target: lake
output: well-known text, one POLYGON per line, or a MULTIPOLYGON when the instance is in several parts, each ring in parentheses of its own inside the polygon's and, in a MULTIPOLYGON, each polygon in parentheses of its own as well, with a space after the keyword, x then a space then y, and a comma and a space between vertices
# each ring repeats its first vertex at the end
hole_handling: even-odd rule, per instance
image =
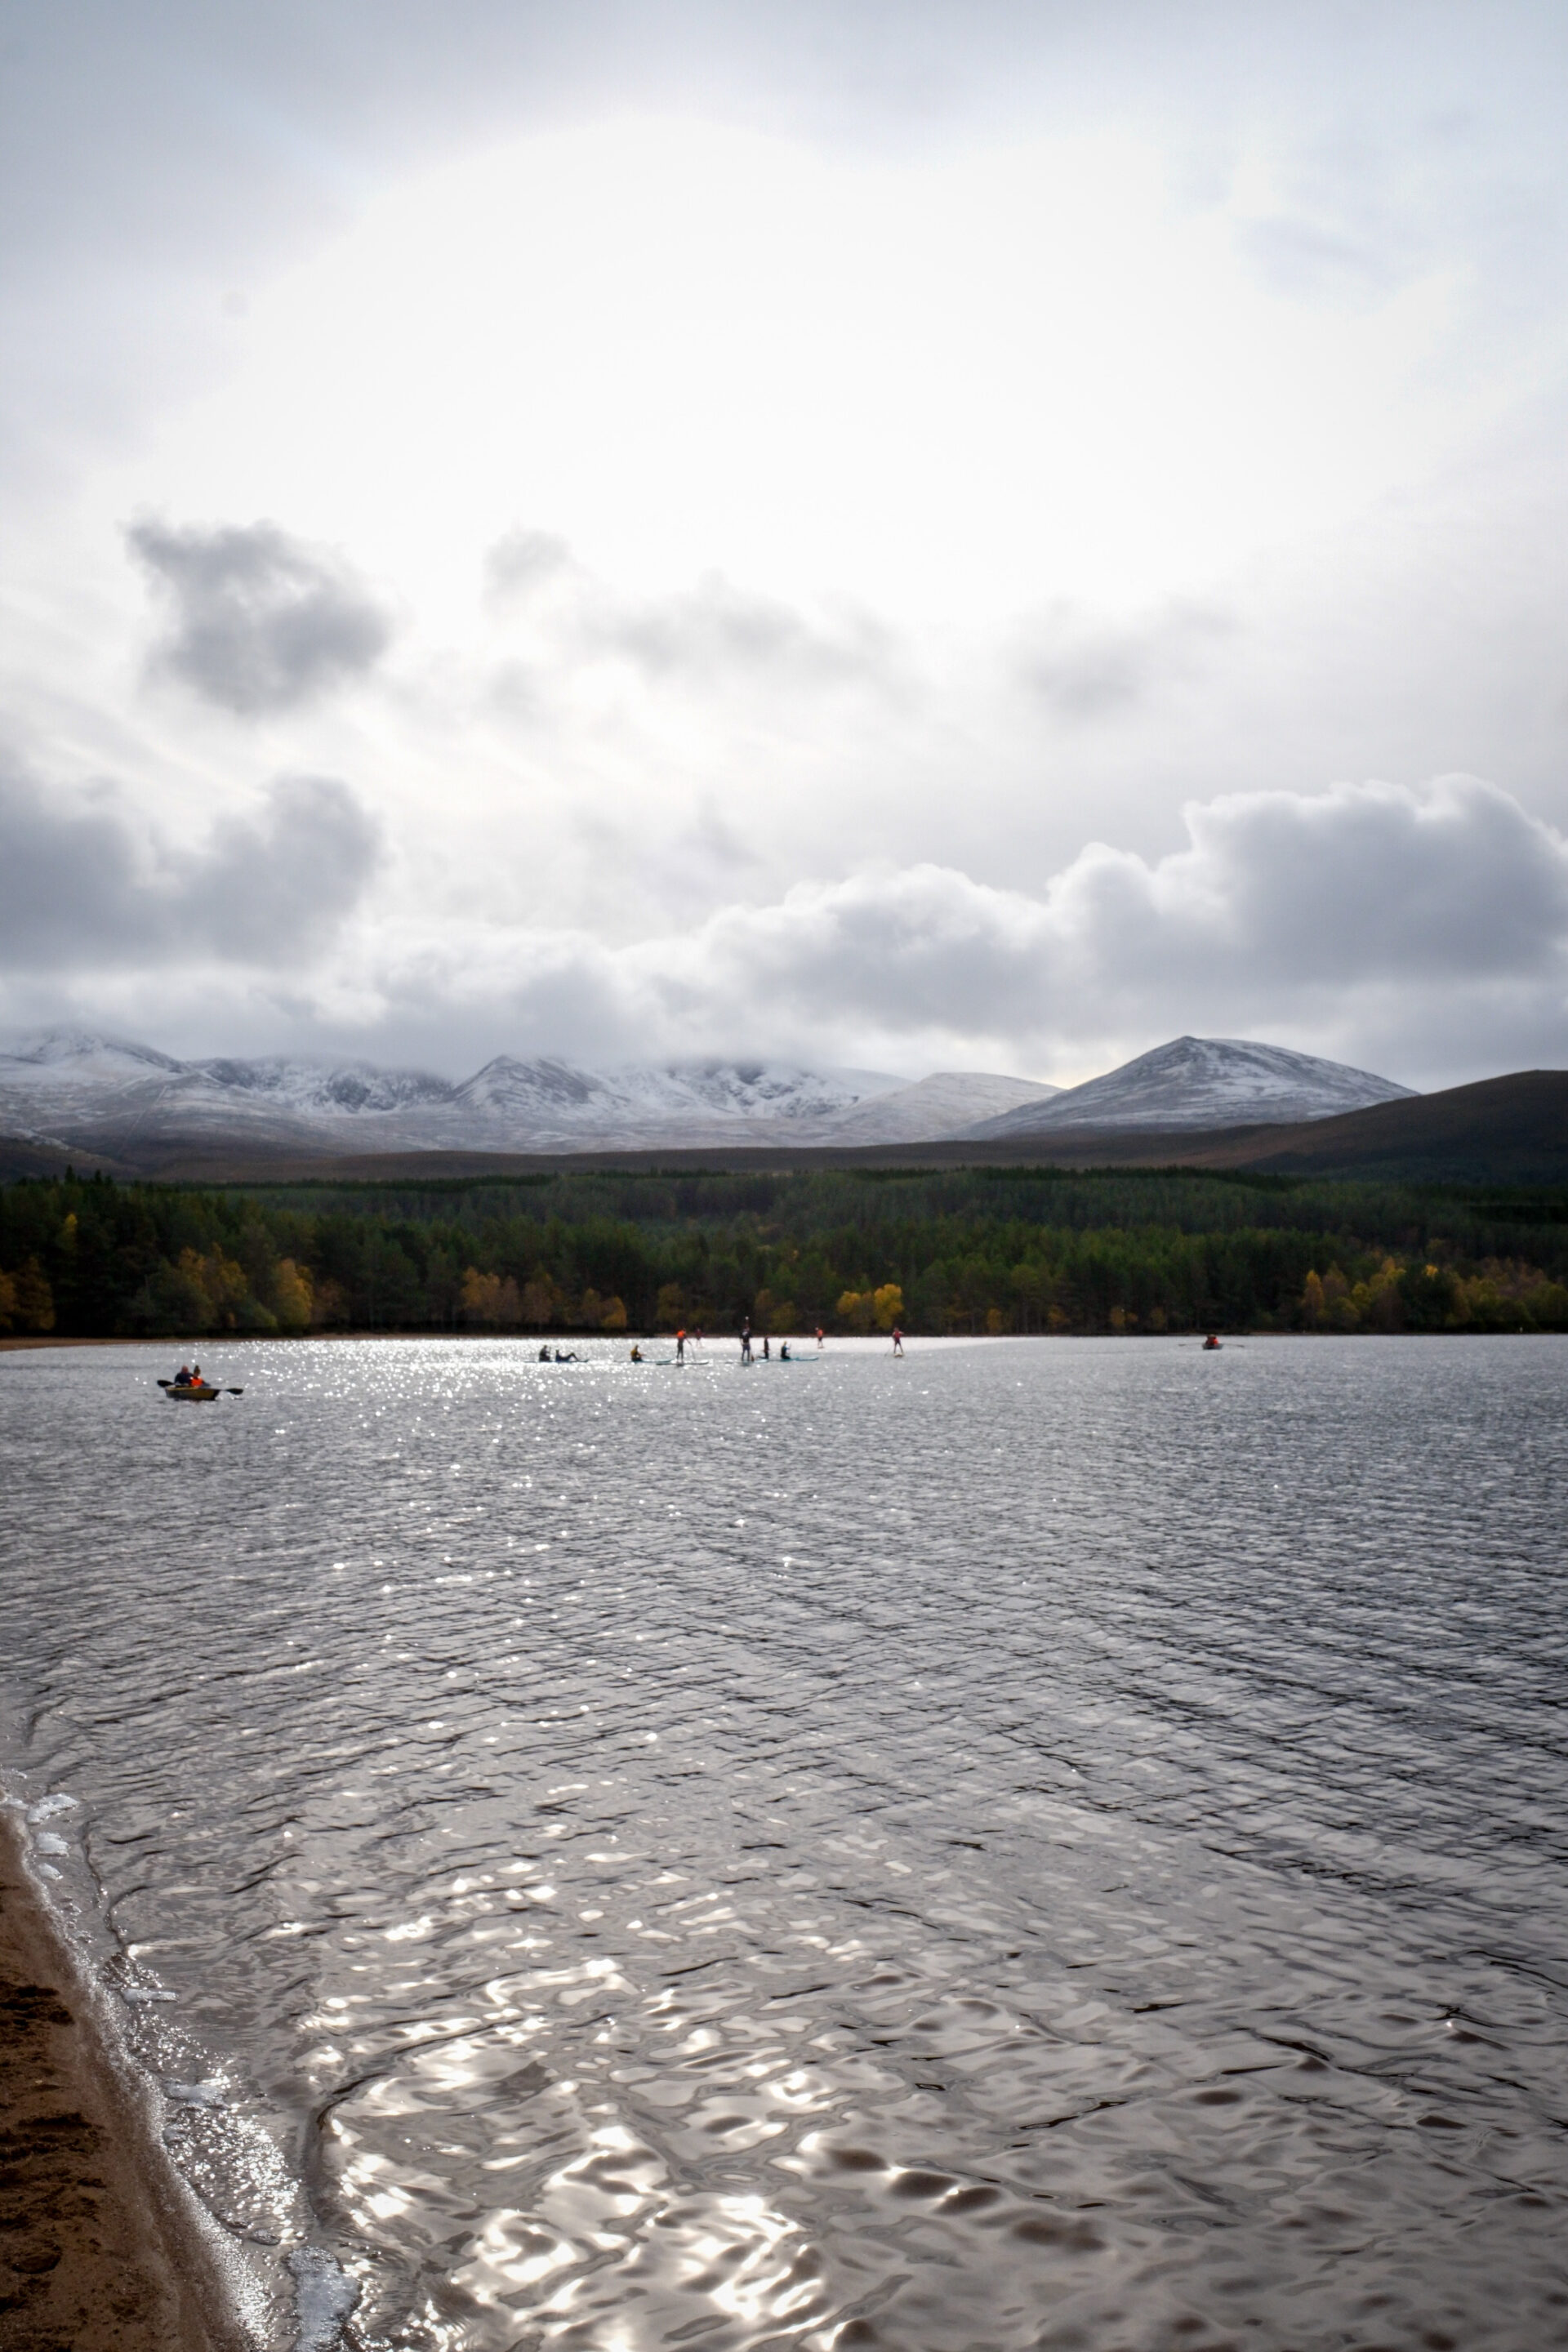
POLYGON ((833 1343, 822 1361, 631 1366, 622 1341, 557 1367, 525 1342, 415 1340, 211 1346, 203 1362, 244 1396, 172 1409, 153 1384, 178 1357, 142 1347, 0 1356, 5 1473, 0 1766, 32 1808, 36 1855, 158 2098, 170 2153, 217 2220, 258 2342, 452 2352, 836 2352, 1518 2347, 1568 2344, 1567 1340, 1136 1340, 833 1343))

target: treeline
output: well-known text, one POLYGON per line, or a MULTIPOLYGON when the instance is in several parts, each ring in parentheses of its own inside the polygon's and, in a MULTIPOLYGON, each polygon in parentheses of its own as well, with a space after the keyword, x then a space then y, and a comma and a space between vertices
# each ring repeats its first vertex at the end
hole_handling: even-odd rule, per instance
POLYGON ((813 1170, 766 1174, 579 1174, 409 1185, 199 1189, 67 1177, 23 1181, 0 1192, 0 1332, 100 1336, 412 1329, 644 1332, 678 1326, 789 1333, 814 1328, 1052 1334, 1233 1329, 1422 1330, 1568 1328, 1568 1193, 1486 1198, 1477 1192, 1143 1171, 813 1170))

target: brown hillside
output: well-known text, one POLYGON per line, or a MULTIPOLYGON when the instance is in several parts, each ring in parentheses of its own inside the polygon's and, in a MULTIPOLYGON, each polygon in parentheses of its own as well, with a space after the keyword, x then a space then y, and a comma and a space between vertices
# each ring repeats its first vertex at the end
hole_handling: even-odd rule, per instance
POLYGON ((1375 1107, 1226 1143, 1215 1139, 1198 1164, 1253 1168, 1283 1173, 1398 1174, 1476 1181, 1568 1182, 1568 1071, 1538 1070, 1518 1073, 1375 1107))

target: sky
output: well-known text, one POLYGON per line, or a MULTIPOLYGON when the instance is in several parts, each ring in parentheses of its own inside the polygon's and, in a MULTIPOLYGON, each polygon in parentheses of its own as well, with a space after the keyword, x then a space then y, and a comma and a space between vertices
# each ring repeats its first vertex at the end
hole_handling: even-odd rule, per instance
POLYGON ((1072 1084, 1184 1031, 1297 1045, 1426 1088, 1568 1059, 1568 22, 1561 7, 941 0, 0 0, 0 1029, 103 1029, 182 1053, 360 1056, 462 1074, 500 1052, 607 1064, 723 1055, 921 1073, 972 1066, 1072 1084))

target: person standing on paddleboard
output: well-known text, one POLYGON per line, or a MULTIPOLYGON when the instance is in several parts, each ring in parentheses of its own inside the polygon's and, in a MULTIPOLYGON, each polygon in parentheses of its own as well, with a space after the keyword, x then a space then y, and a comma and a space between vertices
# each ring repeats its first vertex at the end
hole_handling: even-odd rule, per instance
POLYGON ((892 1331, 892 1351, 895 1357, 902 1357, 904 1352, 903 1346, 903 1336, 900 1328, 895 1326, 892 1331))

